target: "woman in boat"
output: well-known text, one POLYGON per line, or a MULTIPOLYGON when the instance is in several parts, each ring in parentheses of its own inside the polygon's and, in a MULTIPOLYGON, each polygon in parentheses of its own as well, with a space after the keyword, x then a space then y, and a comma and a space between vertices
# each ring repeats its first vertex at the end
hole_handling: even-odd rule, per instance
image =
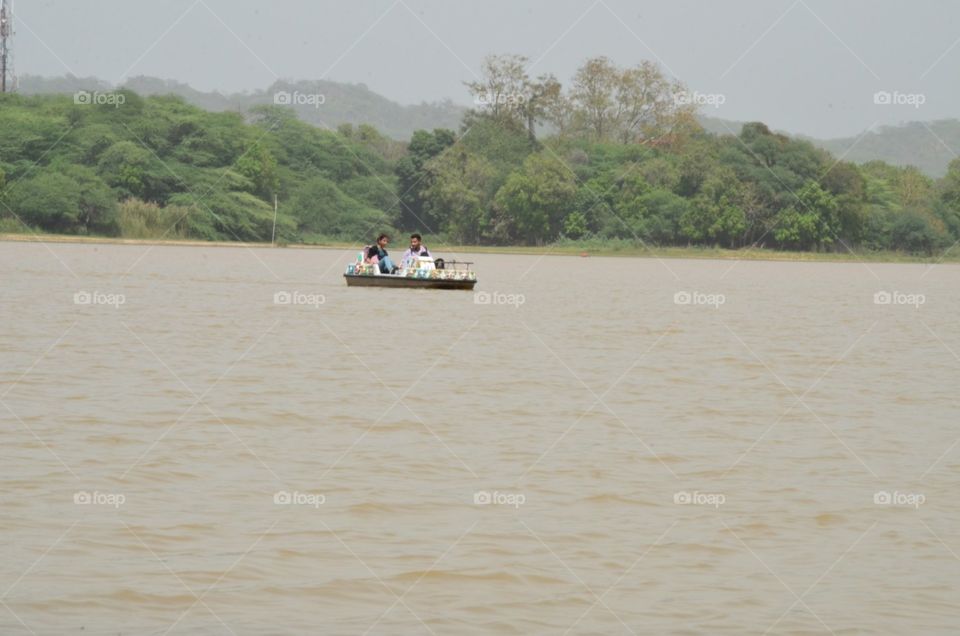
POLYGON ((365 264, 374 264, 378 265, 380 272, 387 274, 395 273, 398 269, 393 263, 386 249, 390 239, 388 235, 382 233, 377 238, 376 244, 370 246, 365 248, 364 261, 365 264))

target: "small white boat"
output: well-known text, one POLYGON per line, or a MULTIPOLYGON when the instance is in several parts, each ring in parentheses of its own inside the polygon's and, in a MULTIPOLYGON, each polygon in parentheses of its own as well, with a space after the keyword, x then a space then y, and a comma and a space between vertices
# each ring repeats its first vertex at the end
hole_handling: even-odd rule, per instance
POLYGON ((435 261, 424 259, 411 267, 399 270, 396 274, 386 274, 379 272, 378 266, 353 263, 348 265, 344 276, 347 286, 358 286, 434 289, 449 289, 472 290, 478 281, 476 275, 470 268, 473 262, 457 261, 445 262, 442 258, 435 261))

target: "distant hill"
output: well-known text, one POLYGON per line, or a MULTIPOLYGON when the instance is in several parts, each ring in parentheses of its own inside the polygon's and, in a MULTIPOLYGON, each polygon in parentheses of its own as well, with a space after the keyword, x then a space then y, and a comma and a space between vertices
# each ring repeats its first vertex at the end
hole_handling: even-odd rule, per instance
MULTIPOLYGON (((948 119, 931 122, 910 122, 895 126, 884 126, 863 135, 825 140, 799 134, 785 133, 799 139, 804 139, 840 158, 857 163, 863 163, 879 160, 898 166, 915 166, 930 177, 941 178, 946 172, 949 162, 960 155, 960 120, 948 119)), ((717 134, 739 134, 744 122, 701 116, 698 120, 707 131, 717 134)))
POLYGON ((910 122, 897 126, 886 126, 867 133, 858 141, 859 136, 828 140, 809 140, 838 157, 844 156, 848 160, 861 163, 879 159, 891 164, 903 166, 912 164, 931 177, 940 177, 945 174, 949 163, 960 153, 960 120, 948 119, 931 122, 910 122))
POLYGON ((727 134, 739 135, 742 127, 746 122, 717 118, 704 115, 698 115, 697 118, 701 126, 708 132, 719 135, 729 135, 727 134))
POLYGON ((87 77, 83 78, 69 75, 54 78, 29 75, 22 75, 17 77, 18 91, 25 94, 53 94, 70 93, 81 90, 112 90, 112 84, 94 77, 87 77))
MULTIPOLYGON (((408 140, 415 130, 441 128, 458 129, 466 109, 447 100, 439 103, 423 103, 416 105, 400 105, 370 90, 364 84, 351 84, 328 81, 277 81, 265 90, 227 94, 199 91, 183 83, 139 75, 124 82, 123 86, 145 96, 160 94, 179 94, 189 103, 211 111, 235 110, 243 112, 256 105, 287 102, 303 121, 322 127, 335 128, 341 124, 370 124, 387 136, 400 140, 408 140)), ((19 91, 26 94, 72 93, 81 90, 113 90, 112 84, 96 78, 81 78, 70 76, 51 78, 26 75, 20 78, 19 91)))

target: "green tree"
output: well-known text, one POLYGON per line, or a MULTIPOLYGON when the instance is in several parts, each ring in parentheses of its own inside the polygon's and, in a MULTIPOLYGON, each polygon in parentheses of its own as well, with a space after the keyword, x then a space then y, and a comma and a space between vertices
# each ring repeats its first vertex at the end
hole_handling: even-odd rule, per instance
POLYGON ((384 212, 363 204, 345 194, 333 181, 317 175, 304 181, 281 205, 282 212, 295 222, 297 231, 309 240, 315 240, 335 238, 340 240, 359 241, 368 240, 371 233, 389 228, 389 220, 384 212))
POLYGON ((148 150, 133 142, 124 140, 115 143, 101 153, 97 166, 98 173, 102 176, 106 183, 117 190, 121 198, 132 197, 145 198, 146 180, 146 174, 153 157, 148 150))
POLYGON ((644 197, 652 189, 648 182, 639 171, 636 164, 631 164, 629 168, 609 187, 595 179, 590 182, 595 187, 599 186, 603 188, 600 192, 613 193, 612 206, 613 213, 605 218, 604 234, 611 237, 645 239, 647 210, 644 203, 644 197))
POLYGON ((742 193, 740 184, 730 169, 719 169, 705 180, 697 196, 693 198, 691 206, 680 220, 682 234, 695 242, 708 242, 728 247, 736 247, 747 226, 746 215, 741 203, 742 193))
POLYGON ((584 236, 588 231, 586 218, 584 214, 578 210, 574 210, 565 218, 563 226, 563 235, 572 239, 578 239, 584 236))
POLYGON ((643 238, 659 245, 663 245, 679 242, 681 238, 680 225, 690 206, 689 201, 668 190, 654 189, 642 196, 640 200, 644 213, 643 238))
POLYGON ((399 224, 402 229, 411 230, 418 228, 432 230, 436 225, 436 220, 430 217, 425 207, 424 194, 431 186, 425 166, 427 162, 455 143, 456 138, 452 130, 438 129, 431 132, 420 130, 415 132, 408 146, 408 154, 397 163, 395 170, 397 176, 398 202, 400 209, 399 224))
POLYGON ((251 192, 261 198, 270 199, 277 190, 279 183, 277 172, 277 161, 266 147, 259 144, 254 144, 245 151, 235 163, 235 170, 249 179, 252 183, 253 187, 251 192))
POLYGON ((511 175, 497 194, 495 200, 498 206, 514 221, 519 240, 529 244, 540 244, 554 240, 558 236, 562 222, 571 206, 572 201, 577 189, 575 181, 566 166, 551 156, 533 154, 525 160, 521 171, 511 175))
POLYGON ((960 159, 954 159, 948 166, 947 173, 938 183, 936 187, 936 208, 938 217, 943 220, 954 238, 960 238, 960 159))
POLYGON ((119 228, 117 219, 116 200, 111 190, 91 169, 76 165, 70 165, 54 169, 45 169, 17 184, 8 195, 7 205, 27 224, 50 232, 63 233, 84 233, 115 234, 119 228))
POLYGON ((424 195, 427 208, 431 211, 431 217, 439 220, 441 229, 452 239, 461 243, 478 244, 489 220, 488 213, 493 193, 492 188, 495 172, 493 166, 483 158, 471 155, 462 147, 452 149, 429 162, 426 167, 430 174, 430 185, 424 195))
POLYGON ((944 225, 939 219, 914 211, 898 214, 890 229, 890 246, 894 249, 932 254, 936 248, 945 247, 950 241, 944 225))
POLYGON ((7 193, 6 206, 26 224, 35 228, 50 232, 61 233, 70 233, 76 231, 79 218, 79 210, 77 204, 79 197, 79 188, 74 180, 59 172, 43 170, 21 181, 7 193))
MULTIPOLYGON (((270 242, 273 218, 273 207, 247 192, 229 191, 227 192, 215 192, 201 199, 197 199, 188 194, 179 194, 171 197, 171 204, 191 210, 187 218, 189 236, 207 240, 231 240, 255 242, 270 242)), ((281 216, 278 220, 278 226, 282 229, 288 221, 281 216)))
POLYGON ((804 250, 820 249, 824 246, 832 244, 839 228, 838 207, 836 200, 830 193, 823 190, 817 182, 811 180, 796 194, 796 202, 779 215, 777 227, 774 231, 774 236, 781 245, 788 248, 804 250))
POLYGON ((77 220, 82 231, 88 233, 115 235, 119 233, 119 226, 116 197, 109 187, 102 181, 92 169, 78 165, 71 165, 65 169, 65 174, 76 182, 78 196, 76 200, 77 212, 77 220))
POLYGON ((867 216, 867 193, 866 180, 858 167, 854 164, 847 162, 841 161, 833 165, 825 175, 820 178, 820 182, 824 189, 836 198, 837 206, 838 235, 848 244, 859 243, 863 238, 866 226, 867 216))

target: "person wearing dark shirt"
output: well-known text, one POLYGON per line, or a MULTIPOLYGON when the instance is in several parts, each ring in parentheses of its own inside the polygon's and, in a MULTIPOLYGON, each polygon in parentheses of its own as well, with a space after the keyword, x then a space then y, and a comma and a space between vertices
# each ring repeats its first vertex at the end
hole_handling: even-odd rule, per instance
POLYGON ((388 235, 384 234, 380 234, 377 238, 377 242, 368 248, 365 257, 365 261, 370 262, 376 257, 380 272, 387 274, 394 273, 397 269, 394 265, 386 249, 390 239, 388 235))

